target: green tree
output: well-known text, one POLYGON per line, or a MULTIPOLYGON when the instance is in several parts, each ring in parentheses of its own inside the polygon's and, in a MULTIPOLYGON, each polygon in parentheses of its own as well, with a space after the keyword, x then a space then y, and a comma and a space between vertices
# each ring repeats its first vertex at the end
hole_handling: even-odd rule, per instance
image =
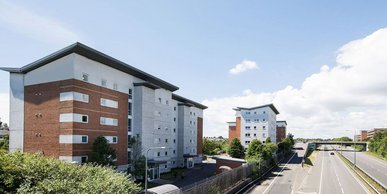
POLYGON ((368 147, 371 152, 375 153, 380 156, 387 159, 387 130, 383 130, 385 131, 377 131, 374 136, 373 139, 371 139, 368 147))
POLYGON ((247 149, 246 155, 246 159, 251 162, 256 162, 261 158, 263 149, 263 143, 262 145, 261 141, 255 139, 251 141, 247 149))
POLYGON ((139 193, 140 187, 131 180, 130 176, 120 173, 109 167, 96 166, 93 164, 78 165, 67 163, 51 157, 46 157, 36 154, 30 154, 18 152, 9 153, 0 150, 0 193, 123 193, 139 193))
POLYGON ((0 149, 2 149, 8 151, 9 147, 9 135, 7 134, 6 136, 5 134, 3 138, 0 142, 0 149))
POLYGON ((236 138, 234 139, 233 139, 231 143, 229 148, 228 153, 231 157, 238 158, 243 158, 244 156, 244 148, 241 144, 240 140, 236 138))
POLYGON ((108 140, 102 136, 100 136, 96 138, 92 146, 91 161, 92 162, 103 165, 113 165, 116 158, 116 151, 108 144, 108 140))
POLYGON ((341 137, 337 138, 333 138, 332 141, 353 141, 351 138, 347 137, 341 137))
POLYGON ((295 144, 294 137, 294 135, 290 133, 288 133, 287 138, 289 138, 290 141, 292 146, 295 144))
POLYGON ((213 151, 217 148, 216 142, 215 141, 204 138, 203 145, 203 153, 208 155, 212 155, 217 154, 213 151))
POLYGON ((140 158, 134 162, 134 168, 133 175, 138 179, 143 179, 139 177, 143 177, 145 174, 145 166, 146 168, 145 163, 146 161, 145 156, 140 156, 142 157, 138 157, 140 158))
POLYGON ((272 142, 270 137, 267 137, 265 143, 271 143, 272 142))

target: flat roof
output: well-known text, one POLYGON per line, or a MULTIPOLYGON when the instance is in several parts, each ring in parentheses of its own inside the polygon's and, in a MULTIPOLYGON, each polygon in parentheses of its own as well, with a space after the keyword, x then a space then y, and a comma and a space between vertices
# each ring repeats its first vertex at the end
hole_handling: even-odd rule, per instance
POLYGON ((90 59, 101 63, 121 71, 134 76, 161 87, 171 91, 175 91, 179 89, 178 87, 165 81, 147 73, 136 68, 123 62, 103 53, 85 45, 81 43, 77 42, 73 44, 51 54, 38 60, 20 68, 0 67, 1 70, 7 71, 11 73, 20 73, 24 74, 43 66, 47 64, 70 54, 75 53, 90 59))
POLYGON ((173 94, 172 92, 172 99, 176 100, 180 102, 183 102, 178 105, 193 106, 194 106, 201 109, 207 109, 208 107, 204 105, 191 100, 183 97, 176 94, 173 94))
POLYGON ((251 110, 260 108, 267 107, 271 108, 276 114, 279 114, 279 112, 275 107, 273 104, 265 104, 267 105, 263 105, 249 108, 242 107, 238 107, 233 110, 237 110, 235 111, 243 110, 251 110))
POLYGON ((276 121, 276 123, 285 123, 287 126, 287 122, 284 120, 280 121, 276 121))
POLYGON ((214 156, 213 159, 218 160, 224 160, 238 162, 242 163, 246 163, 246 160, 242 159, 229 157, 223 156, 214 156))

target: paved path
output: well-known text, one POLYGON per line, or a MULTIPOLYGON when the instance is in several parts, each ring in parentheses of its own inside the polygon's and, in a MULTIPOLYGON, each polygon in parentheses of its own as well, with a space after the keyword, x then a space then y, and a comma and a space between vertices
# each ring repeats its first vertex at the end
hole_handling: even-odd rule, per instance
MULTIPOLYGON (((360 152, 356 152, 356 164, 369 175, 376 179, 386 187, 387 185, 387 162, 380 159, 372 156, 365 153, 360 152)), ((343 155, 352 162, 354 161, 354 152, 352 151, 343 151, 343 155)))

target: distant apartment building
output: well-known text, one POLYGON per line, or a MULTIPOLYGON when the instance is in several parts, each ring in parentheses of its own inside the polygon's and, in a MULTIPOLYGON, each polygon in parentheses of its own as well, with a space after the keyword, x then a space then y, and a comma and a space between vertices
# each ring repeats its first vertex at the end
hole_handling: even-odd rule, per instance
POLYGON ((387 130, 387 128, 376 128, 369 130, 367 133, 367 139, 372 139, 374 136, 376 132, 381 131, 387 130))
POLYGON ((10 73, 10 151, 19 150, 32 153, 39 152, 45 155, 55 157, 68 162, 82 163, 90 160, 91 148, 94 141, 98 136, 104 136, 117 152, 117 158, 116 163, 119 169, 124 170, 129 167, 128 161, 131 157, 133 151, 128 142, 128 138, 135 137, 141 141, 142 154, 146 156, 148 148, 162 147, 167 149, 153 149, 149 151, 148 158, 153 171, 151 179, 158 178, 160 173, 169 171, 176 167, 192 167, 195 162, 201 162, 203 130, 203 110, 208 107, 173 93, 178 87, 80 43, 76 43, 21 68, 0 68, 10 73))
POLYGON ((247 148, 251 141, 254 139, 260 140, 264 144, 268 136, 274 144, 277 140, 276 135, 276 115, 280 113, 278 111, 273 104, 266 105, 249 108, 238 107, 234 109, 236 112, 236 122, 228 122, 229 126, 229 141, 231 142, 233 139, 238 138, 243 146, 247 148))
POLYGON ((281 142, 286 138, 286 134, 287 122, 285 121, 276 121, 276 141, 277 143, 281 142))
POLYGON ((354 138, 355 141, 363 141, 367 140, 368 136, 367 138, 367 132, 368 134, 367 130, 361 130, 359 135, 355 135, 354 138))

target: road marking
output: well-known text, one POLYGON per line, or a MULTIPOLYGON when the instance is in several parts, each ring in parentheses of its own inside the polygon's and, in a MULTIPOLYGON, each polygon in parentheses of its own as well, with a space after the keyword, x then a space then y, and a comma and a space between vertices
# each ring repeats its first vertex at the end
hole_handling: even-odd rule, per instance
POLYGON ((322 183, 323 173, 324 161, 325 155, 324 157, 325 153, 325 150, 322 154, 323 156, 322 165, 321 171, 320 182, 319 194, 323 193, 321 192, 322 190, 322 183))
POLYGON ((272 185, 278 177, 283 171, 284 169, 295 155, 296 153, 293 154, 293 155, 282 168, 281 170, 269 185, 264 191, 263 194, 265 194, 267 191, 272 185))
POLYGON ((344 191, 341 183, 338 175, 336 169, 335 165, 333 165, 333 166, 335 173, 337 179, 342 192, 343 194, 344 192, 344 191))
MULTIPOLYGON (((343 160, 339 158, 339 159, 343 165, 344 165, 347 170, 357 182, 363 189, 366 193, 371 194, 365 187, 352 172, 351 170, 350 172, 350 170, 344 162, 345 161, 341 161, 343 160)), ((339 157, 338 155, 337 157, 339 157)))

